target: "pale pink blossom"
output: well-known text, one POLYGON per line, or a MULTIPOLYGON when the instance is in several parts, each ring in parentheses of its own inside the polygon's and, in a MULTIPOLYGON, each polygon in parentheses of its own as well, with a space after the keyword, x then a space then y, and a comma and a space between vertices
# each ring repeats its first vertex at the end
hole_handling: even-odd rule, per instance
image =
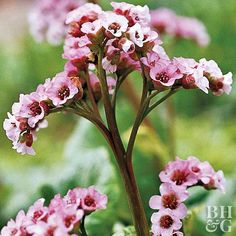
POLYGON ((85 61, 89 56, 91 52, 88 46, 88 45, 92 44, 91 43, 87 36, 83 36, 81 37, 76 38, 72 37, 67 37, 65 41, 64 48, 63 58, 67 59, 68 60, 77 62, 78 61, 85 61))
POLYGON ((135 25, 129 28, 128 32, 130 40, 139 47, 143 47, 144 39, 144 33, 141 25, 137 23, 135 25))
POLYGON ((122 38, 119 42, 120 49, 121 47, 122 49, 125 53, 131 54, 135 52, 135 47, 134 43, 126 38, 122 38))
POLYGON ((112 72, 116 72, 117 68, 117 65, 116 64, 112 64, 112 61, 107 58, 109 57, 105 57, 104 59, 103 57, 102 64, 103 68, 106 72, 110 73, 108 72, 114 73, 112 72))
POLYGON ((118 2, 112 2, 111 4, 114 10, 117 14, 124 15, 129 21, 129 26, 132 26, 137 23, 141 24, 143 26, 149 26, 150 22, 150 15, 148 6, 141 6, 139 5, 135 6, 135 5, 124 2, 116 3, 118 2))
POLYGON ((70 235, 67 229, 64 224, 62 219, 59 215, 53 214, 48 217, 47 222, 42 221, 38 221, 36 224, 28 226, 27 228, 29 232, 30 233, 35 236, 46 236, 50 235, 57 236, 68 236, 70 235))
POLYGON ((188 197, 189 195, 185 187, 181 186, 177 186, 169 183, 163 183, 160 187, 160 192, 161 196, 157 195, 152 196, 149 202, 149 206, 153 209, 159 210, 168 209, 172 210, 173 214, 179 218, 182 219, 187 216, 187 210, 186 206, 181 202, 185 201, 188 197))
POLYGON ((231 93, 233 80, 232 77, 232 73, 230 72, 225 75, 221 77, 216 79, 214 77, 211 81, 210 79, 210 87, 214 95, 219 96, 225 93, 228 95, 231 93))
POLYGON ((210 39, 208 34, 206 28, 202 22, 194 18, 189 17, 177 16, 173 10, 166 8, 159 8, 159 9, 152 11, 151 12, 151 23, 152 27, 156 29, 158 32, 162 33, 166 33, 174 37, 187 39, 191 39, 197 43, 201 46, 205 46, 209 44, 210 39))
POLYGON ((29 209, 26 216, 27 216, 27 219, 34 224, 38 221, 43 220, 43 221, 47 220, 48 214, 48 208, 44 206, 45 199, 41 198, 42 199, 37 200, 29 209))
POLYGON ((82 24, 81 29, 81 31, 85 34, 94 36, 101 30, 102 26, 101 20, 99 19, 97 20, 96 20, 92 22, 84 22, 86 23, 82 24))
POLYGON ((21 133, 19 139, 19 140, 13 142, 13 149, 16 149, 17 152, 23 154, 35 155, 35 152, 33 148, 32 147, 34 141, 36 137, 35 136, 32 132, 28 131, 24 131, 26 132, 21 133))
POLYGON ((223 76, 222 72, 218 65, 214 60, 210 60, 208 61, 204 58, 203 58, 199 60, 199 65, 203 70, 207 77, 209 77, 218 78, 223 76))
POLYGON ((87 22, 91 22, 97 20, 99 16, 102 12, 102 10, 100 6, 96 4, 90 3, 86 3, 80 7, 68 13, 66 20, 66 24, 70 24, 74 22, 77 22, 81 24, 87 22))
POLYGON ((19 103, 15 104, 13 114, 14 115, 18 117, 28 118, 28 123, 30 127, 34 128, 38 122, 44 118, 46 114, 46 109, 47 105, 44 101, 43 102, 41 97, 37 92, 33 92, 33 93, 26 95, 21 94, 20 96, 19 103))
POLYGON ((20 211, 17 215, 15 221, 11 219, 7 224, 7 226, 3 227, 1 231, 1 236, 18 236, 27 235, 28 232, 26 228, 27 226, 26 221, 27 219, 25 214, 24 211, 20 211))
POLYGON ((136 6, 131 7, 128 15, 128 19, 132 18, 133 24, 134 24, 138 23, 144 27, 150 25, 151 16, 150 15, 149 9, 147 5, 143 6, 138 5, 136 6))
POLYGON ((167 33, 172 35, 175 33, 176 25, 176 17, 175 13, 171 9, 165 8, 159 8, 156 10, 154 10, 150 12, 151 16, 151 23, 152 27, 156 29, 158 32, 163 33, 167 33))
POLYGON ((111 2, 111 4, 115 12, 118 14, 124 15, 129 12, 132 7, 135 7, 133 6, 135 5, 124 2, 111 2))
POLYGON ((65 72, 62 72, 58 74, 52 79, 52 85, 47 91, 47 95, 48 97, 52 102, 54 106, 59 106, 64 104, 69 100, 71 99, 79 92, 77 87, 74 84, 70 78, 66 76, 65 72))
POLYGON ((67 75, 69 77, 77 77, 79 72, 77 67, 70 61, 69 61, 65 64, 64 69, 64 71, 67 75))
POLYGON ((206 189, 218 189, 224 192, 224 187, 225 181, 223 172, 221 170, 217 172, 215 172, 215 171, 211 165, 207 162, 204 162, 199 164, 200 173, 199 174, 199 181, 201 181, 201 182, 206 189))
POLYGON ((160 45, 159 44, 155 44, 155 45, 152 50, 154 52, 158 54, 158 56, 162 59, 169 60, 169 57, 166 52, 164 48, 160 45))
POLYGON ((37 42, 47 41, 51 44, 56 45, 62 43, 65 37, 67 29, 67 26, 65 25, 65 21, 67 13, 74 9, 75 9, 86 2, 82 0, 38 0, 30 12, 29 17, 30 31, 32 35, 37 42))
POLYGON ((205 46, 209 44, 210 39, 208 34, 206 28, 202 22, 198 20, 193 18, 187 17, 178 16, 176 20, 177 20, 176 25, 176 31, 175 33, 177 37, 179 37, 187 39, 192 39, 192 40, 197 42, 200 46, 205 46))
POLYGON ((198 88, 206 93, 208 93, 209 86, 209 82, 207 78, 204 74, 203 68, 193 59, 188 58, 184 58, 180 57, 181 58, 175 58, 174 57, 173 62, 178 68, 178 69, 184 76, 182 80, 182 84, 184 88, 189 89, 198 88))
POLYGON ((150 76, 153 82, 155 87, 157 88, 161 86, 163 86, 167 87, 172 86, 175 82, 177 80, 181 78, 182 78, 183 75, 182 74, 178 72, 178 68, 172 63, 168 60, 160 59, 155 65, 155 67, 152 67, 150 70, 150 76))
POLYGON ((3 127, 6 132, 7 137, 12 141, 17 141, 19 138, 21 131, 19 127, 20 126, 20 122, 16 119, 17 118, 8 112, 8 114, 7 112, 8 118, 4 120, 3 127))
POLYGON ((168 236, 172 236, 174 232, 178 230, 182 227, 182 223, 178 217, 176 217, 170 209, 166 209, 161 211, 160 211, 157 213, 153 213, 152 218, 151 216, 152 227, 151 229, 153 234, 155 235, 168 236))
POLYGON ((88 189, 78 189, 80 197, 81 197, 81 207, 85 212, 90 213, 98 209, 105 209, 107 204, 107 196, 100 193, 93 187, 89 187, 88 189))
POLYGON ((165 168, 160 174, 159 176, 162 182, 166 183, 170 183, 175 184, 179 186, 183 186, 186 187, 195 185, 198 181, 198 176, 195 175, 190 168, 190 166, 189 162, 185 160, 178 159, 176 160, 168 163, 168 164, 165 168))
POLYGON ((128 21, 124 16, 116 14, 112 12, 104 12, 101 18, 101 23, 102 25, 106 30, 108 32, 112 35, 116 37, 120 37, 126 31, 128 27, 128 21))

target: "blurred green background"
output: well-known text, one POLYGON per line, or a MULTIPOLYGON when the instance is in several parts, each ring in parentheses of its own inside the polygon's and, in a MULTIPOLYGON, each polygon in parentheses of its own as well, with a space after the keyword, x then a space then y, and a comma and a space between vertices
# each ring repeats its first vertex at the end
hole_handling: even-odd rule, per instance
MULTIPOLYGON (((109 206, 107 211, 95 213, 88 223, 89 232, 94 236, 99 235, 112 235, 112 227, 118 222, 124 225, 129 225, 131 221, 122 189, 113 161, 109 157, 111 155, 105 143, 94 127, 84 121, 78 122, 78 118, 64 114, 59 114, 48 117, 49 127, 39 132, 37 141, 34 146, 37 153, 35 157, 21 156, 11 149, 11 143, 6 137, 2 127, 0 132, 0 225, 4 225, 9 218, 14 216, 19 209, 26 208, 39 197, 45 197, 48 201, 57 192, 65 193, 70 187, 95 185, 102 191, 109 195, 109 206)), ((227 195, 225 196, 217 192, 211 193, 198 189, 192 194, 188 204, 194 211, 186 222, 187 235, 196 236, 202 236, 209 235, 205 229, 206 219, 204 214, 206 205, 236 205, 236 160, 235 156, 236 150, 236 92, 234 88, 230 96, 217 97, 197 91, 190 90, 179 92, 174 98, 174 103, 176 113, 175 128, 176 155, 185 158, 190 155, 196 156, 203 160, 207 160, 217 169, 223 169, 227 178, 227 195)), ((27 14, 33 1, 4 1, 0 1, 0 79, 1 83, 0 96, 0 123, 2 124, 7 112, 11 110, 12 103, 18 100, 19 93, 27 93, 34 90, 38 84, 62 70, 64 62, 61 58, 62 46, 52 47, 46 43, 38 44, 28 35, 27 14)), ((203 57, 216 60, 224 73, 231 71, 236 74, 236 0, 230 0, 184 0, 157 0, 135 1, 129 3, 147 4, 153 9, 163 6, 173 9, 180 15, 195 17, 203 21, 209 32, 211 39, 210 45, 205 48, 200 48, 192 42, 185 40, 181 40, 170 48, 168 43, 163 45, 171 56, 191 57, 198 59, 203 57)), ((153 113, 151 119, 158 133, 142 128, 136 144, 135 155, 135 169, 148 215, 152 213, 148 207, 148 201, 151 195, 158 193, 158 173, 165 163, 169 160, 166 106, 162 105, 158 110, 153 113)), ((130 127, 134 114, 124 95, 120 95, 118 107, 119 123, 125 139, 127 131, 130 127)), ((236 219, 232 233, 215 232, 211 235, 236 236, 236 219)), ((108 7, 107 0, 103 0, 104 7, 108 7)))

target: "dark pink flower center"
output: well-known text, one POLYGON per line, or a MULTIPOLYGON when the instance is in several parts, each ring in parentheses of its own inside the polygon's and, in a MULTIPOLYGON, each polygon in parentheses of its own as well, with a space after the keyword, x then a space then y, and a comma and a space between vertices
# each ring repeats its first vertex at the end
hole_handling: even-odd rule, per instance
POLYGON ((62 100, 63 100, 68 97, 69 97, 70 93, 70 91, 68 87, 64 85, 64 86, 59 89, 58 92, 58 97, 62 100))
POLYGON ((66 216, 65 220, 64 218, 65 225, 68 229, 69 228, 73 222, 74 222, 76 218, 75 215, 70 215, 72 216, 66 216))
POLYGON ((31 147, 33 143, 33 138, 32 134, 28 133, 24 133, 20 139, 20 143, 25 143, 27 147, 31 147))
POLYGON ((170 217, 172 216, 166 215, 165 215, 161 217, 160 220, 160 227, 166 229, 170 228, 173 224, 174 222, 172 218, 170 217))
POLYGON ((177 184, 175 185, 181 185, 187 181, 188 173, 186 171, 177 169, 178 170, 176 170, 172 173, 171 180, 177 184))
POLYGON ((92 199, 92 197, 88 195, 88 196, 85 197, 84 201, 85 205, 91 207, 95 207, 96 206, 96 202, 95 201, 93 197, 92 199))
POLYGON ((41 210, 37 210, 39 211, 35 211, 33 215, 33 219, 36 220, 42 216, 43 215, 43 211, 41 210))
POLYGON ((193 168, 192 166, 192 171, 196 173, 198 173, 200 170, 200 168, 196 166, 194 166, 193 168))
POLYGON ((18 231, 17 229, 13 229, 11 232, 11 235, 16 235, 18 231))
POLYGON ((169 77, 166 72, 161 72, 163 73, 159 73, 156 75, 156 79, 164 83, 167 83, 169 81, 169 77))
POLYGON ((172 210, 176 209, 178 206, 178 200, 175 194, 171 193, 172 194, 167 194, 162 196, 162 205, 166 208, 170 208, 172 210))
POLYGON ((121 27, 118 23, 114 22, 115 23, 110 24, 108 28, 109 30, 113 30, 115 34, 121 27))
POLYGON ((29 108, 31 112, 30 115, 36 116, 41 114, 42 110, 40 106, 39 102, 35 102, 37 101, 33 102, 33 103, 29 105, 29 108))
POLYGON ((140 38, 140 36, 137 30, 135 33, 135 38, 138 39, 140 38))

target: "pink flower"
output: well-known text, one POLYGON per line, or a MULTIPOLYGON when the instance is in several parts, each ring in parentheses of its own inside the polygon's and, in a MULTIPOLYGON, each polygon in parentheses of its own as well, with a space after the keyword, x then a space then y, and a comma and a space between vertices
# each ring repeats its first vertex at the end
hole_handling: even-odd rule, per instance
POLYGON ((89 56, 91 52, 88 46, 88 45, 92 44, 91 43, 87 36, 82 36, 84 37, 73 38, 75 37, 67 37, 65 41, 64 48, 63 58, 76 62, 85 61, 89 56))
POLYGON ((96 4, 88 3, 86 3, 80 7, 68 13, 66 20, 66 24, 70 24, 74 22, 77 22, 81 24, 87 22, 91 22, 97 20, 99 15, 102 13, 102 10, 100 6, 96 4))
POLYGON ((230 72, 225 75, 222 74, 222 72, 215 61, 212 60, 208 61, 204 58, 199 61, 199 67, 202 68, 204 75, 206 76, 210 83, 210 88, 214 95, 221 96, 223 93, 230 94, 230 93, 232 89, 232 81, 233 83, 232 77, 232 73, 230 72))
POLYGON ((197 87, 206 93, 208 93, 209 86, 209 82, 207 78, 204 76, 204 72, 201 66, 193 59, 188 58, 184 58, 180 57, 181 58, 174 58, 173 62, 178 68, 178 69, 181 73, 185 75, 182 80, 182 84, 184 88, 188 89, 192 89, 197 87))
POLYGON ((207 77, 211 77, 218 78, 223 76, 222 72, 215 61, 214 60, 210 60, 208 61, 204 58, 199 60, 199 65, 203 70, 207 77))
POLYGON ((181 38, 191 39, 197 42, 200 46, 204 46, 208 45, 210 40, 209 37, 209 36, 204 25, 201 21, 198 20, 193 18, 177 16, 176 28, 176 32, 175 33, 177 37, 183 37, 181 38))
POLYGON ((176 16, 174 12, 170 9, 166 8, 158 8, 157 10, 151 11, 151 24, 158 32, 163 33, 174 34, 176 26, 176 16))
POLYGON ((99 31, 101 30, 102 26, 101 20, 97 19, 99 20, 96 20, 92 22, 84 22, 86 23, 82 24, 81 30, 85 35, 86 33, 89 38, 91 38, 96 37, 99 31))
POLYGON ((199 164, 200 173, 199 174, 199 181, 201 181, 201 182, 206 189, 218 189, 224 192, 224 187, 225 181, 223 172, 221 170, 217 172, 215 172, 215 171, 211 165, 207 162, 204 162, 199 164))
POLYGON ((182 186, 177 186, 169 183, 165 183, 160 186, 160 190, 161 196, 156 195, 152 196, 149 202, 150 207, 153 209, 161 210, 165 209, 169 209, 172 210, 173 214, 179 218, 182 219, 187 215, 187 210, 186 206, 182 203, 184 201, 188 198, 189 194, 187 193, 186 188, 182 186))
POLYGON ((67 26, 65 25, 65 21, 67 13, 85 3, 83 0, 38 0, 33 8, 30 12, 29 17, 30 30, 32 35, 37 42, 41 42, 45 40, 51 44, 56 45, 61 43, 65 37, 67 26))
POLYGON ((42 100, 48 100, 47 94, 47 90, 52 86, 51 79, 49 78, 47 79, 46 79, 44 84, 42 84, 38 85, 37 90, 36 88, 36 93, 40 96, 42 100))
POLYGON ((55 215, 50 215, 47 220, 47 222, 41 221, 40 221, 33 225, 28 226, 27 228, 29 232, 30 233, 35 236, 46 236, 50 235, 61 236, 68 236, 70 235, 61 218, 59 215, 53 214, 55 215))
POLYGON ((176 160, 168 163, 168 164, 165 168, 160 174, 159 176, 162 182, 166 183, 170 183, 175 184, 179 186, 183 186, 186 187, 195 185, 198 181, 198 177, 192 171, 190 168, 190 165, 188 161, 187 161, 179 159, 176 160))
POLYGON ((177 79, 183 78, 181 77, 183 76, 182 74, 178 72, 178 69, 171 61, 167 60, 160 59, 155 65, 155 67, 152 67, 150 71, 150 76, 153 81, 155 87, 162 86, 168 87, 173 85, 177 79))
POLYGON ((33 148, 32 149, 33 142, 35 139, 35 134, 30 131, 26 131, 22 133, 21 132, 19 139, 19 140, 13 142, 13 149, 16 149, 17 152, 23 154, 35 155, 35 152, 33 148))
POLYGON ((166 8, 160 8, 156 10, 151 12, 151 24, 158 32, 162 33, 166 33, 172 36, 182 38, 194 40, 196 42, 201 46, 206 46, 209 42, 209 36, 203 23, 198 20, 194 18, 178 16, 175 13, 175 12, 170 9, 166 8))
POLYGON ((131 8, 129 12, 129 19, 131 18, 134 24, 138 23, 144 27, 149 26, 151 18, 148 6, 147 5, 143 6, 138 5, 131 7, 131 8))
POLYGON ((171 210, 170 209, 166 209, 164 210, 157 212, 159 213, 154 213, 151 218, 152 226, 152 233, 155 235, 168 236, 172 236, 175 231, 179 230, 182 226, 182 224, 179 218, 175 216, 171 210))
POLYGON ((77 67, 70 61, 69 61, 65 64, 64 69, 64 70, 68 77, 77 77, 79 72, 77 67))
POLYGON ((107 47, 106 53, 106 57, 104 57, 102 61, 103 69, 107 72, 109 73, 110 72, 112 73, 116 71, 117 67, 118 62, 119 64, 120 56, 120 49, 114 47, 114 46, 111 45, 107 47))
POLYGON ((115 14, 116 13, 108 12, 104 12, 102 16, 101 17, 101 21, 102 25, 106 30, 107 32, 116 37, 120 37, 122 34, 122 33, 126 32, 126 31, 128 27, 128 21, 124 16, 115 14))
POLYGON ((210 80, 210 87, 214 95, 219 96, 225 93, 228 95, 231 93, 233 80, 232 77, 232 73, 230 72, 225 75, 219 78, 210 80))
POLYGON ((128 12, 129 12, 132 7, 135 7, 133 6, 135 5, 124 2, 111 2, 112 8, 113 6, 114 12, 116 12, 118 14, 124 15, 128 12))
POLYGON ((131 54, 135 52, 135 47, 134 43, 126 38, 122 38, 119 42, 119 45, 122 50, 126 53, 131 54))
POLYGON ((32 94, 26 95, 21 94, 20 97, 19 103, 15 104, 14 108, 13 115, 20 117, 26 118, 28 119, 28 123, 30 127, 34 128, 37 123, 45 117, 45 112, 47 109, 47 104, 40 99, 42 99, 38 93, 37 92, 33 92, 32 94))
POLYGON ((79 193, 79 194, 81 197, 81 206, 84 211, 88 213, 90 213, 98 209, 105 209, 107 204, 107 196, 105 195, 100 194, 94 187, 90 187, 87 189, 78 189, 79 193))
POLYGON ((28 233, 26 228, 27 226, 26 221, 27 219, 25 214, 24 211, 20 211, 17 215, 15 221, 11 219, 7 224, 7 226, 3 227, 1 231, 1 235, 4 236, 12 236, 19 235, 19 236, 23 235, 27 235, 28 233))
POLYGON ((48 208, 44 206, 45 199, 39 199, 30 207, 27 213, 27 218, 34 224, 39 221, 41 220, 43 221, 47 220, 48 214, 48 208))
POLYGON ((54 106, 59 106, 64 104, 69 100, 71 99, 79 92, 77 87, 73 84, 72 80, 66 76, 65 72, 62 72, 58 74, 52 79, 52 85, 47 91, 48 98, 51 100, 54 106))
POLYGON ((116 64, 112 64, 112 61, 109 60, 108 57, 104 57, 106 58, 103 58, 102 63, 103 69, 107 72, 112 72, 110 73, 116 72, 117 68, 117 65, 116 64))
POLYGON ((119 3, 115 2, 112 2, 111 4, 114 10, 117 14, 124 15, 129 21, 129 26, 132 26, 137 23, 141 24, 143 26, 148 26, 150 21, 150 17, 149 8, 146 6, 143 7, 138 5, 139 6, 135 6, 135 5, 123 2, 119 3))
POLYGON ((128 32, 130 40, 139 47, 143 47, 144 35, 142 27, 140 24, 136 23, 135 25, 129 28, 128 32))
POLYGON ((8 118, 4 120, 3 127, 6 132, 7 137, 12 141, 17 141, 19 138, 21 131, 19 127, 20 126, 20 122, 16 119, 17 118, 9 113, 7 113, 8 117, 8 118))

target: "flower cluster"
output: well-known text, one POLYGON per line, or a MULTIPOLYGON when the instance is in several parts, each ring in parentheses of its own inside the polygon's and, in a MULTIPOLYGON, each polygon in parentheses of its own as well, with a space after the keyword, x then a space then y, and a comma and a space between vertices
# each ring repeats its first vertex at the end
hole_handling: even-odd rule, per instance
POLYGON ((65 106, 75 100, 79 100, 83 94, 83 90, 81 86, 80 80, 76 77, 68 77, 65 72, 61 72, 52 79, 47 79, 44 84, 40 84, 35 92, 26 95, 22 94, 20 96, 19 102, 13 104, 12 109, 12 114, 8 113, 8 118, 4 122, 3 126, 6 132, 7 136, 13 143, 13 148, 17 150, 17 152, 24 154, 29 154, 34 155, 35 153, 32 147, 33 142, 36 138, 36 132, 41 128, 47 127, 47 122, 44 118, 51 112, 56 108, 61 108, 59 107, 65 106))
POLYGON ((224 192, 224 176, 222 171, 215 172, 211 165, 207 162, 200 162, 196 157, 190 157, 186 160, 182 160, 178 158, 174 161, 170 162, 160 174, 159 176, 161 181, 163 182, 160 187, 160 196, 156 195, 151 197, 149 204, 152 209, 159 210, 159 212, 153 214, 151 218, 152 224, 152 231, 153 235, 158 236, 170 236, 174 235, 180 236, 184 235, 178 231, 182 228, 182 224, 181 220, 187 215, 187 209, 183 202, 189 197, 187 190, 189 188, 198 185, 202 186, 208 190, 213 189, 218 189, 224 192))
POLYGON ((196 42, 201 46, 205 46, 209 43, 210 39, 205 27, 203 23, 198 20, 194 18, 187 17, 181 16, 176 15, 175 12, 170 9, 166 8, 160 8, 151 12, 151 23, 152 27, 156 29, 159 33, 165 33, 177 38, 181 38, 190 39, 196 42))
POLYGON ((222 95, 223 93, 230 94, 232 87, 232 73, 230 72, 225 75, 224 76, 216 62, 212 60, 200 59, 198 62, 193 59, 187 58, 177 58, 169 59, 163 50, 163 48, 158 45, 153 48, 151 52, 147 53, 146 57, 140 58, 145 67, 146 75, 151 81, 150 85, 152 89, 163 90, 178 87, 182 87, 185 89, 191 89, 198 88, 208 94, 208 90, 212 91, 214 95, 222 95))
POLYGON ((71 11, 85 3, 85 0, 38 0, 33 8, 30 12, 29 17, 30 31, 35 40, 39 42, 47 41, 51 44, 56 45, 62 43, 65 37, 66 32, 67 28, 65 22, 66 14, 71 11))
POLYGON ((21 236, 39 236, 60 235, 66 236, 72 235, 76 236, 82 222, 86 216, 97 210, 101 209, 105 209, 107 204, 107 196, 100 193, 93 187, 89 187, 88 189, 84 188, 77 188, 68 191, 67 195, 65 197, 61 197, 60 194, 56 195, 51 201, 48 207, 44 206, 44 199, 40 199, 35 202, 29 209, 27 213, 21 210, 17 215, 15 220, 10 220, 7 224, 1 231, 1 236, 12 236, 16 235, 21 236))
POLYGON ((140 70, 140 65, 137 51, 138 52, 145 51, 152 47, 158 39, 158 34, 150 29, 150 16, 148 7, 135 6, 131 4, 123 3, 118 3, 112 2, 113 10, 112 12, 105 12, 98 5, 90 3, 84 5, 70 12, 67 17, 66 22, 69 26, 69 31, 65 43, 63 57, 79 68, 79 70, 86 70, 89 66, 89 64, 96 64, 100 48, 104 49, 102 61, 103 69, 108 73, 112 73, 116 72, 119 75, 124 74, 133 70, 140 70))
POLYGON ((8 119, 5 120, 4 125, 8 138, 13 141, 13 148, 22 153, 34 154, 32 147, 33 142, 36 138, 35 131, 46 126, 44 121, 44 117, 57 108, 68 106, 74 102, 83 99, 90 100, 93 106, 99 101, 102 95, 101 88, 102 82, 100 77, 105 77, 103 82, 111 94, 119 80, 119 85, 126 78, 128 74, 135 70, 142 72, 143 79, 147 81, 148 89, 150 93, 154 90, 161 91, 168 89, 173 90, 177 88, 193 89, 198 88, 207 93, 209 89, 216 95, 220 95, 224 93, 229 94, 231 90, 232 78, 232 72, 224 75, 216 63, 212 60, 201 59, 198 63, 194 59, 182 58, 176 58, 170 59, 161 45, 162 41, 158 38, 158 34, 150 28, 151 17, 147 6, 136 6, 126 3, 118 3, 112 2, 113 11, 103 11, 100 6, 90 3, 85 4, 69 12, 65 23, 69 25, 64 46, 63 58, 68 60, 64 68, 64 72, 58 74, 51 80, 47 80, 43 85, 39 85, 36 91, 28 95, 21 95, 19 102, 14 104, 12 110, 12 114, 8 114, 8 119))

